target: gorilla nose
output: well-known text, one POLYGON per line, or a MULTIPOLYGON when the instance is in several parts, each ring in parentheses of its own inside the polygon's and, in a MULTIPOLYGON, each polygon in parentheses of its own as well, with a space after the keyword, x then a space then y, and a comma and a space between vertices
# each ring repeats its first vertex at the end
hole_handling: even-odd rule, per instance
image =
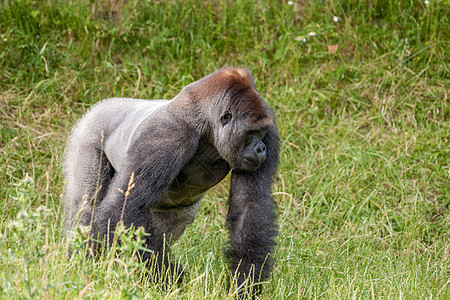
POLYGON ((265 160, 266 156, 266 147, 264 143, 260 142, 254 146, 254 154, 255 156, 259 161, 261 163, 265 160))

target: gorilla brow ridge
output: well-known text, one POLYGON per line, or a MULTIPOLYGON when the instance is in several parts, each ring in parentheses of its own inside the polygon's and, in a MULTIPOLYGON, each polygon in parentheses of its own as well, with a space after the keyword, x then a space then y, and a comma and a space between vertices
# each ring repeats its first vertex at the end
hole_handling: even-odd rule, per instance
POLYGON ((253 80, 247 70, 243 68, 239 69, 231 68, 226 68, 219 73, 226 83, 227 89, 226 94, 228 94, 230 98, 230 105, 231 111, 245 118, 251 118, 253 123, 270 117, 267 107, 265 106, 261 97, 255 90, 253 80))

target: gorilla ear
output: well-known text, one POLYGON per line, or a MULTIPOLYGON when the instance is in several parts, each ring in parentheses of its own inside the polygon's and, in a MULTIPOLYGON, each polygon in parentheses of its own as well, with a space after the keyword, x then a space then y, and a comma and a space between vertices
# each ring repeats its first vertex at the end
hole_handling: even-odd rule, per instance
POLYGON ((227 110, 223 116, 222 116, 220 120, 221 120, 222 126, 224 126, 231 121, 232 117, 232 114, 228 111, 227 110))

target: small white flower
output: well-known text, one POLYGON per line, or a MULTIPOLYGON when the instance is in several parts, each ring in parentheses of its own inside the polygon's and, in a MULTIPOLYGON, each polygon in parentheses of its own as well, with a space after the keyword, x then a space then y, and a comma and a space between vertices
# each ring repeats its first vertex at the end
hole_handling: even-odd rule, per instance
POLYGON ((288 1, 287 4, 289 5, 293 5, 294 4, 293 1, 288 1))
POLYGON ((336 16, 334 16, 333 19, 334 22, 338 22, 339 20, 340 19, 336 16))
POLYGON ((21 211, 17 214, 17 218, 20 219, 27 219, 28 217, 28 213, 25 211, 21 211))
POLYGON ((424 1, 425 5, 429 5, 429 1, 427 0, 424 1))
POLYGON ((50 211, 47 207, 43 206, 39 206, 36 210, 37 213, 42 214, 48 214, 50 211))
POLYGON ((316 36, 316 34, 313 30, 312 32, 309 33, 309 36, 313 36, 311 37, 316 36))
POLYGON ((306 38, 303 36, 299 36, 295 37, 296 42, 297 41, 301 41, 306 42, 306 38))

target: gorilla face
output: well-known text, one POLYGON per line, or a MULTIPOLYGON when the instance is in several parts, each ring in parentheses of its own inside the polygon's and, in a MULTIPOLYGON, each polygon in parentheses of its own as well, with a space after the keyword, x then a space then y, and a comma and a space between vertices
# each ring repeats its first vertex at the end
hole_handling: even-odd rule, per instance
MULTIPOLYGON (((274 117, 272 112, 261 96, 258 92, 249 73, 240 71, 235 71, 224 72, 210 78, 216 85, 215 93, 210 94, 209 101, 205 101, 199 102, 203 105, 203 112, 208 118, 208 124, 210 139, 220 156, 233 168, 242 170, 253 171, 259 168, 266 158, 266 149, 267 145, 263 142, 264 137, 268 129, 274 125, 274 117), (226 84, 220 83, 224 81, 226 84)), ((202 94, 196 98, 205 99, 206 97, 202 94)))
MULTIPOLYGON (((220 119, 219 129, 216 132, 215 143, 219 153, 230 165, 232 168, 250 171, 256 170, 266 159, 266 146, 263 141, 263 139, 267 131, 270 126, 265 123, 259 125, 251 124, 245 119, 234 116, 227 110, 220 119)), ((272 124, 271 119, 269 124, 272 124)))

